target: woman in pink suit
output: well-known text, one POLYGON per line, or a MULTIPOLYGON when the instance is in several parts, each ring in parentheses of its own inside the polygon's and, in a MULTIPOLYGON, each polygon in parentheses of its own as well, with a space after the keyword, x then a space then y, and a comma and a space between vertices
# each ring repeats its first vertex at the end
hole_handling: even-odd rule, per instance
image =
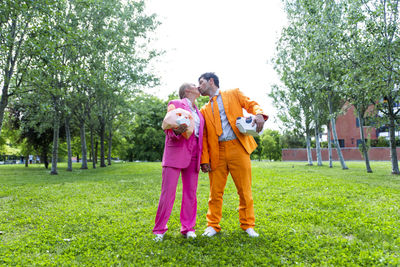
POLYGON ((196 195, 202 148, 202 144, 204 123, 204 119, 195 104, 195 100, 201 95, 198 89, 194 84, 185 83, 180 87, 179 92, 180 100, 173 100, 169 102, 168 109, 174 108, 181 108, 191 113, 195 123, 193 134, 187 139, 182 135, 187 129, 187 125, 182 125, 175 129, 166 130, 165 146, 162 163, 162 185, 160 198, 153 231, 155 235, 154 241, 162 241, 165 233, 168 229, 167 224, 173 207, 179 175, 182 174, 182 182, 183 190, 180 216, 181 226, 181 233, 188 238, 196 238, 194 227, 196 222, 197 204, 197 200, 196 195))

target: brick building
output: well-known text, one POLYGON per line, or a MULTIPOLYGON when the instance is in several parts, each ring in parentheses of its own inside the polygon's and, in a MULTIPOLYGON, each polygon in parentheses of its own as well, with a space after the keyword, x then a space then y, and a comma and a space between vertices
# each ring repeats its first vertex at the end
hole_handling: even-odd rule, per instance
MULTIPOLYGON (((356 115, 354 106, 347 104, 345 104, 343 108, 344 113, 336 118, 336 129, 339 143, 342 149, 342 153, 345 160, 361 160, 363 159, 360 151, 358 147, 361 141, 360 136, 360 128, 359 121, 356 115)), ((307 161, 307 151, 305 148, 291 149, 282 149, 282 161, 307 161)), ((382 148, 374 147, 369 150, 370 160, 390 160, 390 148, 386 147, 382 148)), ((379 132, 379 130, 374 127, 368 126, 363 126, 365 139, 376 139, 380 136, 386 136, 384 132, 379 132)), ((322 160, 328 160, 328 149, 322 147, 321 152, 322 160)), ((336 149, 332 149, 333 160, 338 160, 336 149)), ((316 160, 316 150, 312 148, 312 156, 313 160, 316 160)), ((398 157, 400 157, 400 147, 397 150, 398 157)), ((372 110, 373 106, 369 108, 372 110)))
MULTIPOLYGON (((339 116, 336 120, 336 128, 340 147, 358 147, 361 141, 360 136, 360 128, 359 121, 355 113, 355 109, 353 105, 346 104, 343 108, 346 112, 344 114, 339 116)), ((364 126, 364 135, 366 139, 371 139, 373 140, 378 138, 379 133, 376 128, 369 126, 364 126)), ((371 105, 371 110, 373 107, 371 105)))

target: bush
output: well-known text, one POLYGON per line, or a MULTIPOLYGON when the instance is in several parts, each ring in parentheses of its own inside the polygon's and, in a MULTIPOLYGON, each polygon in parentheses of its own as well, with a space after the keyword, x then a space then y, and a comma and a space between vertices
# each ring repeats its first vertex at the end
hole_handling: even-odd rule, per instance
POLYGON ((377 139, 373 140, 371 140, 371 147, 389 147, 390 145, 389 140, 387 140, 384 136, 383 138, 382 136, 377 139))
POLYGON ((293 133, 289 132, 284 132, 280 137, 280 143, 282 148, 306 148, 306 141, 304 136, 297 135, 293 133))
POLYGON ((328 148, 328 142, 327 141, 324 141, 320 142, 321 149, 322 148, 328 148))

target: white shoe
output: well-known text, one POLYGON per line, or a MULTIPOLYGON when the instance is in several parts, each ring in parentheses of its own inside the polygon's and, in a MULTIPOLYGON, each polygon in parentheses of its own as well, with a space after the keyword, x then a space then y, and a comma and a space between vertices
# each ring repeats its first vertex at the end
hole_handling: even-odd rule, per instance
POLYGON ((210 227, 207 227, 202 235, 202 236, 206 236, 211 237, 217 234, 217 233, 213 227, 209 226, 210 227))
POLYGON ((192 238, 193 239, 197 237, 194 231, 189 231, 186 233, 186 237, 187 239, 192 238))
POLYGON ((153 239, 155 242, 159 242, 163 241, 164 234, 155 234, 155 237, 153 239))
POLYGON ((251 237, 258 237, 259 235, 259 234, 255 232, 253 228, 248 228, 247 230, 246 228, 246 233, 251 237))

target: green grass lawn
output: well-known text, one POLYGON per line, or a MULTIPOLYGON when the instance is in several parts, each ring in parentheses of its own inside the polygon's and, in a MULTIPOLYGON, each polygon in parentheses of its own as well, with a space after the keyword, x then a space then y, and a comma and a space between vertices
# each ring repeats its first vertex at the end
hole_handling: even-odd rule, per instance
POLYGON ((0 265, 90 265, 94 266, 127 265, 183 265, 226 266, 290 265, 343 266, 400 265, 400 177, 391 175, 390 162, 371 162, 374 173, 366 174, 363 162, 347 162, 349 170, 342 170, 337 162, 331 170, 327 165, 308 167, 304 163, 266 162, 253 162, 253 192, 256 220, 256 229, 260 234, 259 238, 251 239, 239 228, 238 213, 238 198, 232 179, 228 180, 224 198, 222 230, 215 238, 200 237, 206 226, 206 218, 209 182, 207 175, 201 174, 199 178, 198 196, 197 239, 188 241, 179 234, 180 226, 179 217, 181 194, 181 184, 179 184, 174 208, 168 225, 169 229, 162 243, 154 243, 152 232, 161 186, 161 163, 120 163, 106 168, 79 170, 79 165, 75 165, 73 173, 65 171, 65 165, 60 164, 59 176, 52 176, 41 166, 31 165, 28 169, 20 165, 0 166, 0 265))

